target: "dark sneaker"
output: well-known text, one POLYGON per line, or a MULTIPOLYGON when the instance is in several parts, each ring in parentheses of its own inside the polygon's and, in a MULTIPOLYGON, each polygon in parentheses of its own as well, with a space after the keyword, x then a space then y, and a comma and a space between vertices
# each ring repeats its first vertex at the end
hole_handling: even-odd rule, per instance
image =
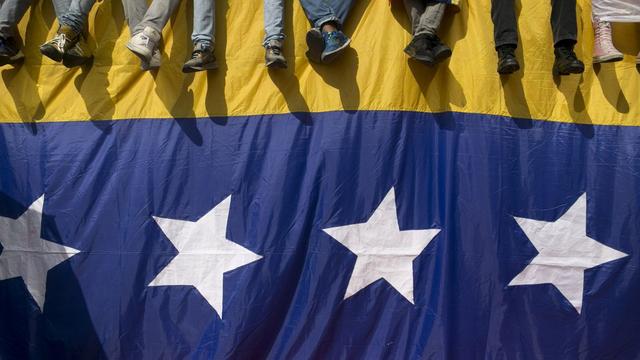
POLYGON ((452 56, 452 52, 451 48, 442 42, 440 38, 436 35, 428 35, 429 46, 432 50, 434 59, 436 63, 441 62, 452 56))
POLYGON ((21 50, 18 43, 13 38, 9 37, 0 37, 0 66, 8 64, 16 64, 24 60, 24 55, 21 50))
POLYGON ((92 55, 91 55, 87 45, 80 34, 80 39, 69 50, 64 52, 63 55, 62 62, 65 67, 70 68, 83 65, 88 62, 92 59, 92 55))
POLYGON ((555 48, 555 60, 553 68, 553 76, 560 76, 574 74, 580 74, 584 72, 585 68, 584 63, 578 59, 572 47, 566 46, 560 46, 555 48))
POLYGON ((201 71, 217 69, 218 65, 216 59, 214 55, 212 46, 203 43, 199 43, 194 45, 194 51, 193 51, 190 59, 185 62, 182 69, 183 73, 189 73, 201 71))
POLYGON ((306 41, 308 48, 306 55, 309 60, 313 62, 320 63, 322 62, 322 54, 325 49, 325 44, 322 33, 318 28, 312 28, 307 32, 306 37, 306 41))
POLYGON ((519 70, 520 66, 518 62, 515 53, 516 46, 504 45, 497 48, 498 58, 498 65, 497 72, 504 75, 513 73, 519 70))
POLYGON ((347 49, 351 41, 343 32, 339 31, 334 31, 330 32, 323 32, 323 38, 325 46, 321 56, 321 61, 324 63, 330 63, 334 61, 345 49, 347 49))
POLYGON ((61 62, 63 60, 63 56, 65 52, 70 50, 80 39, 80 34, 76 33, 71 27, 64 25, 59 28, 55 37, 40 46, 40 50, 43 55, 57 62, 61 62))
POLYGON ((287 68, 287 62, 282 52, 282 40, 270 40, 265 47, 266 52, 265 57, 265 63, 268 68, 287 68))
POLYGON ((433 52, 429 45, 429 41, 427 35, 423 34, 419 34, 421 35, 414 36, 409 44, 405 47, 404 51, 410 58, 421 61, 429 65, 433 65, 435 61, 433 52))

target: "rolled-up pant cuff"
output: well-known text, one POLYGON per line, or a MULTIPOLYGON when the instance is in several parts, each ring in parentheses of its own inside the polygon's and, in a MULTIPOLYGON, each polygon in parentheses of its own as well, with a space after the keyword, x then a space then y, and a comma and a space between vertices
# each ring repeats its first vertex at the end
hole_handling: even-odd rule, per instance
POLYGON ((329 15, 321 18, 318 20, 316 20, 314 26, 319 29, 321 29, 323 25, 329 22, 333 22, 336 23, 338 28, 341 28, 342 25, 340 20, 337 16, 333 15, 329 15))

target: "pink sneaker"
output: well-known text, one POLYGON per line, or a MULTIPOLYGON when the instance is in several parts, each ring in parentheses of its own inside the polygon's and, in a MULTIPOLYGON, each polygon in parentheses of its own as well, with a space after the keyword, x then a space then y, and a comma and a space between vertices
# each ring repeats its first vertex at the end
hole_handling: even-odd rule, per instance
POLYGON ((594 17, 593 21, 593 25, 595 33, 593 59, 593 63, 615 62, 623 60, 623 54, 614 47, 612 40, 612 35, 611 24, 600 20, 594 17))

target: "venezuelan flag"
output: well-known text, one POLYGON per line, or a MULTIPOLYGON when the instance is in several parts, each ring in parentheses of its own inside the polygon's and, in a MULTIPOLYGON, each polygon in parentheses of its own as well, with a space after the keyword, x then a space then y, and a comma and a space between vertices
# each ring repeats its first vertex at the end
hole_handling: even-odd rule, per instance
POLYGON ((554 79, 549 2, 522 1, 519 22, 521 41, 518 54, 523 70, 507 78, 496 74, 489 0, 470 1, 445 17, 441 36, 453 49, 453 58, 433 68, 408 61, 402 50, 410 39, 408 18, 401 7, 390 7, 388 1, 359 0, 344 27, 353 47, 333 65, 312 64, 304 57, 307 21, 297 1, 287 1, 286 71, 267 71, 263 63, 261 1, 217 0, 216 51, 219 70, 187 75, 179 71, 190 50, 192 2, 184 1, 165 30, 161 69, 142 73, 137 58, 124 47, 129 37, 120 0, 97 2, 88 22, 95 59, 91 66, 69 70, 41 56, 37 48, 58 28, 50 1, 36 1, 20 25, 27 61, 21 66, 0 68, 0 356, 4 359, 602 359, 637 359, 640 354, 640 80, 635 64, 637 24, 615 25, 615 41, 626 57, 621 63, 591 66, 593 42, 590 1, 578 0, 579 42, 576 51, 588 66, 585 74, 554 79))

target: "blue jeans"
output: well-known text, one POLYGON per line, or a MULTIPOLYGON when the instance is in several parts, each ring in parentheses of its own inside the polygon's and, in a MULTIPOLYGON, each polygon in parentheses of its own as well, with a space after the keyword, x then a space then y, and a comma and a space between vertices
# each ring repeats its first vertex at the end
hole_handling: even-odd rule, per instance
POLYGON ((335 22, 339 29, 345 21, 354 2, 354 0, 300 0, 307 17, 314 27, 321 28, 326 22, 335 22))
MULTIPOLYGON (((86 20, 95 0, 54 0, 54 7, 58 18, 61 25, 66 25, 71 27, 77 32, 81 32, 85 26, 86 20)), ((133 29, 142 19, 147 10, 146 0, 123 0, 123 5, 126 18, 130 29, 133 29)))
POLYGON ((23 16, 31 3, 31 0, 0 0, 0 37, 13 37, 17 35, 16 28, 17 24, 23 16))
MULTIPOLYGON (((194 6, 193 27, 192 40, 194 44, 201 43, 212 46, 215 41, 214 35, 215 23, 215 5, 214 0, 194 0, 194 6)), ((161 33, 168 21, 179 5, 180 0, 154 0, 149 7, 143 18, 134 28, 133 35, 143 31, 145 27, 150 27, 161 33)))
POLYGON ((285 38, 284 31, 284 5, 285 0, 264 0, 264 14, 265 34, 264 45, 266 46, 270 40, 281 40, 285 38))

